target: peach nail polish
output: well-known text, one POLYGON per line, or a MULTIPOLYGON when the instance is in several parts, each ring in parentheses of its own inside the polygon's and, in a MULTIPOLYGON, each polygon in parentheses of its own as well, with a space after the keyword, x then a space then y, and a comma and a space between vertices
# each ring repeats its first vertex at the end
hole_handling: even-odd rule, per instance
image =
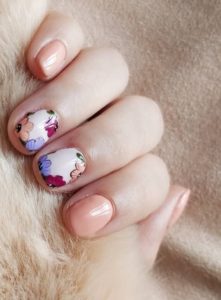
POLYGON ((102 196, 98 195, 94 195, 81 200, 72 206, 68 208, 68 210, 66 213, 67 222, 72 232, 74 232, 77 236, 84 237, 92 237, 100 230, 111 220, 113 213, 113 208, 111 202, 107 199, 102 196))
POLYGON ((176 205, 169 222, 168 227, 169 228, 171 228, 177 221, 183 212, 188 202, 190 194, 190 190, 186 190, 180 197, 176 205))
POLYGON ((55 75, 56 73, 61 67, 65 59, 66 55, 66 49, 64 44, 60 41, 56 40, 51 42, 42 48, 38 54, 36 58, 36 62, 44 75, 48 77, 55 75))

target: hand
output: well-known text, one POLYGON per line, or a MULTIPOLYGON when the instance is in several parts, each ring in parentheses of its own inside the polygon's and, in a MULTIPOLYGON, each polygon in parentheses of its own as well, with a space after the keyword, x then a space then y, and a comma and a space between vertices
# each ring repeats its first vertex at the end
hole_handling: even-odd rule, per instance
MULTIPOLYGON (((162 218, 165 220, 165 231, 174 211, 178 208, 176 215, 180 215, 185 205, 179 206, 180 201, 186 203, 190 192, 182 188, 176 188, 169 195, 170 181, 166 165, 160 158, 149 153, 160 141, 164 129, 162 114, 157 104, 152 100, 142 96, 133 95, 122 97, 128 82, 129 74, 127 65, 123 57, 117 50, 110 48, 91 48, 83 49, 83 34, 79 25, 70 18, 53 12, 48 16, 41 25, 34 37, 27 51, 27 64, 32 74, 37 78, 47 83, 15 108, 10 117, 8 125, 8 133, 12 144, 17 150, 26 155, 36 154, 33 161, 33 170, 39 183, 50 192, 62 193, 73 191, 73 196, 63 205, 63 218, 65 226, 71 234, 86 238, 98 237, 112 233, 132 224, 139 224, 143 237, 153 235, 162 218), (168 204, 172 202, 169 216, 162 217, 168 204)), ((158 232, 154 238, 160 240, 162 235, 158 232)))

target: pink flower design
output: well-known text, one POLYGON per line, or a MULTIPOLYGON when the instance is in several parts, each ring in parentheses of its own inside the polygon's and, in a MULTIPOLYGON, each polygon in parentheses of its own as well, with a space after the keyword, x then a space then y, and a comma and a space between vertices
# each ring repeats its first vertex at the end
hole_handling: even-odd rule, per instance
POLYGON ((66 183, 63 179, 63 177, 59 175, 54 176, 50 175, 46 176, 44 178, 46 182, 49 187, 60 187, 65 185, 66 183))
POLYGON ((47 136, 50 137, 55 133, 58 128, 58 123, 56 114, 52 111, 48 111, 49 116, 50 114, 49 118, 46 123, 45 129, 47 132, 47 136))
POLYGON ((75 170, 74 170, 70 173, 71 179, 72 183, 73 182, 84 172, 85 168, 85 163, 83 162, 79 163, 78 161, 75 165, 75 170))
POLYGON ((56 119, 54 122, 55 123, 48 124, 45 128, 45 129, 47 132, 47 136, 50 137, 55 133, 58 127, 58 123, 56 119))
POLYGON ((18 136, 21 140, 23 142, 27 142, 29 139, 29 134, 31 130, 32 130, 34 126, 32 122, 29 121, 28 117, 25 117, 21 122, 16 125, 16 132, 18 136))

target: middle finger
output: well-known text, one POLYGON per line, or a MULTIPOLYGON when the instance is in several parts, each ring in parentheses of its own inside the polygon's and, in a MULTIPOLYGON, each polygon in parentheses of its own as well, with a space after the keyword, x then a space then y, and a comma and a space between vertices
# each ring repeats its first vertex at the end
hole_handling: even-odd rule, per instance
POLYGON ((73 130, 62 137, 51 143, 38 153, 34 160, 34 171, 37 178, 42 185, 47 188, 53 187, 53 191, 63 192, 77 189, 126 165, 133 160, 154 148, 159 141, 163 132, 163 119, 158 105, 153 101, 144 97, 138 96, 129 96, 117 102, 97 117, 73 130), (79 175, 84 172, 84 175, 75 182, 79 175))

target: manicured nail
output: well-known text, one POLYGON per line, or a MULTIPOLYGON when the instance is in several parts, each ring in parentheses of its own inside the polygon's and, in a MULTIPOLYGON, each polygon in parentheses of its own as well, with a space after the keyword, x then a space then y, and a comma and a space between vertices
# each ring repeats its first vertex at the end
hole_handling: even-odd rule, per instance
POLYGON ((185 192, 181 194, 174 209, 168 225, 168 229, 170 229, 177 221, 180 217, 184 210, 188 202, 190 194, 190 190, 186 190, 185 192))
POLYGON ((56 73, 61 67, 65 59, 66 55, 66 49, 64 45, 61 41, 56 40, 51 42, 42 48, 38 54, 36 58, 36 62, 44 75, 47 77, 49 77, 56 74, 56 73))
POLYGON ((81 200, 69 207, 68 207, 64 217, 65 217, 65 221, 68 226, 70 231, 76 235, 82 237, 93 237, 100 230, 106 226, 111 219, 113 215, 113 207, 110 201, 102 196, 98 195, 94 195, 81 200))
POLYGON ((166 234, 169 230, 177 221, 182 214, 187 203, 189 198, 190 192, 189 190, 181 186, 173 186, 170 190, 168 194, 164 203, 154 212, 147 218, 140 222, 139 227, 138 227, 141 239, 141 249, 146 259, 150 266, 152 266, 155 260, 162 241, 166 234))
POLYGON ((49 139, 56 131, 58 128, 58 117, 55 111, 42 109, 35 112, 30 112, 17 124, 15 129, 15 133, 25 148, 29 151, 36 151, 40 149, 49 139))
POLYGON ((61 149, 51 153, 41 156, 38 161, 38 167, 41 175, 47 185, 52 188, 56 187, 60 187, 70 183, 76 181, 79 176, 85 171, 86 165, 86 161, 82 153, 78 149, 72 148, 68 148, 64 149, 61 149))

